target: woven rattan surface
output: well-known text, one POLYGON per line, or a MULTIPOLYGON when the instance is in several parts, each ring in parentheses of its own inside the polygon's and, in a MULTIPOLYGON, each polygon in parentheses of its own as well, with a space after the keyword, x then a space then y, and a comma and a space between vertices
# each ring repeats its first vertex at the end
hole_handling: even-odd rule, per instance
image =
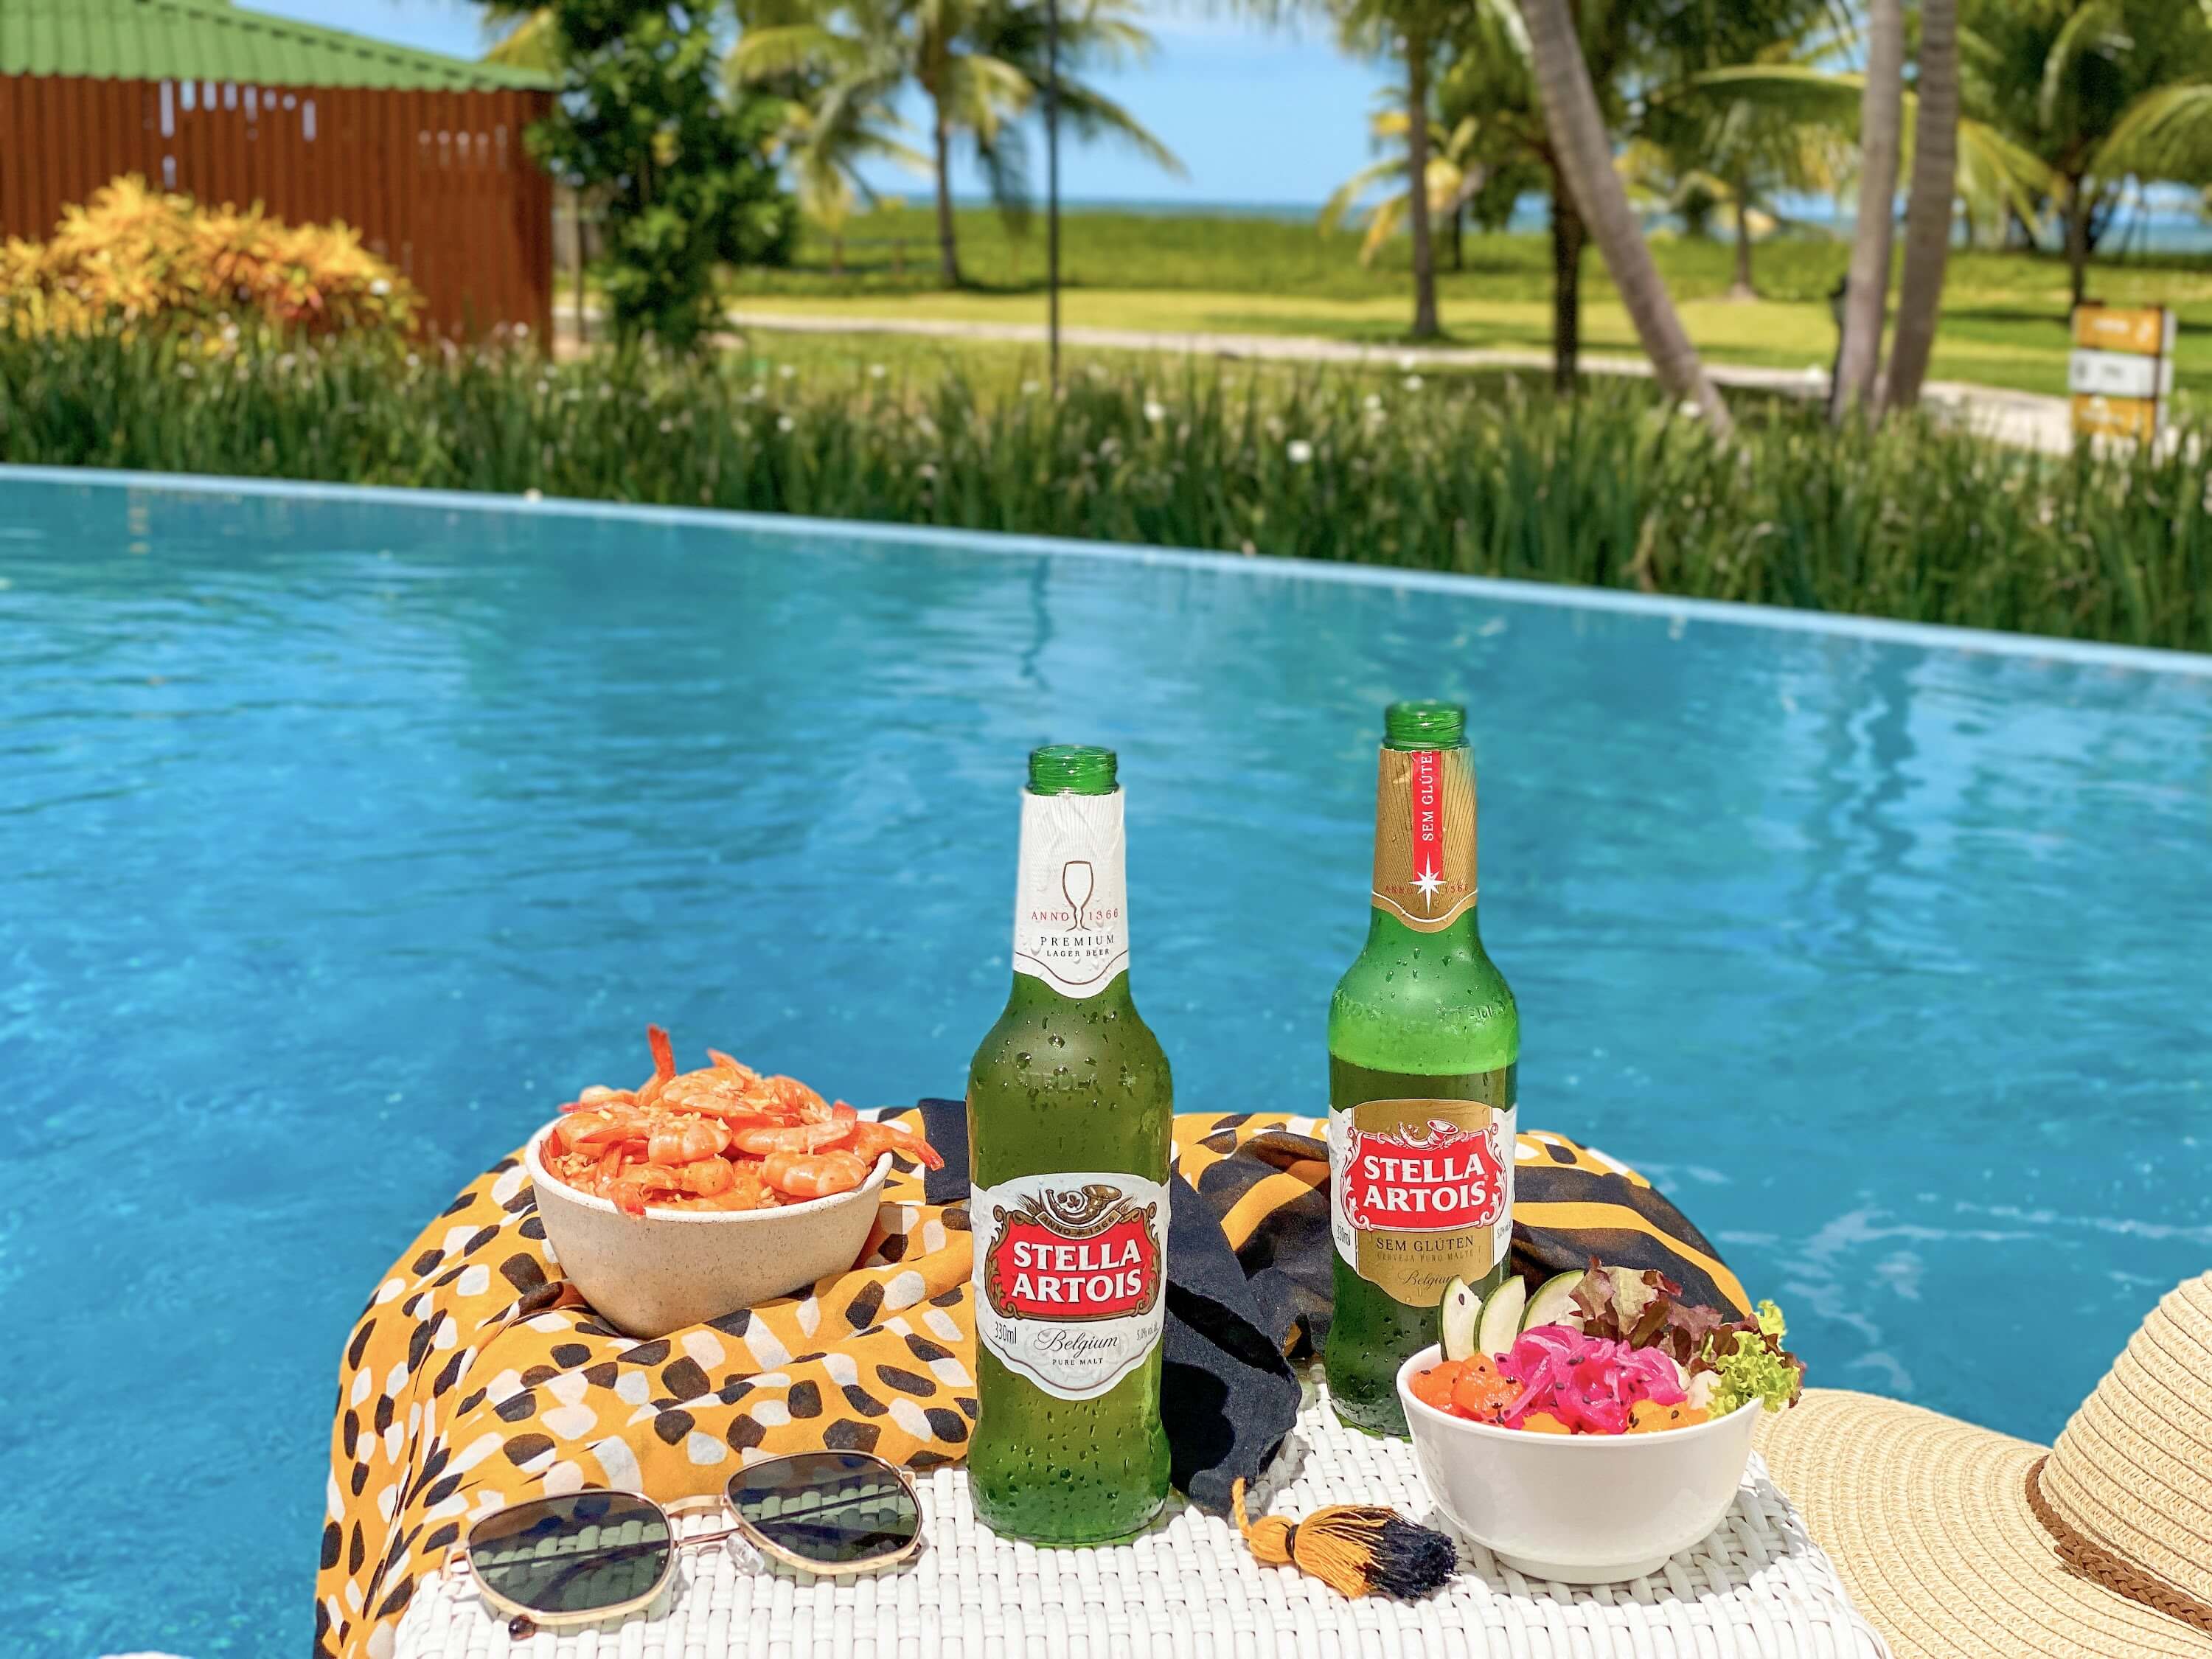
MULTIPOLYGON (((1230 1524, 1181 1506, 1136 1541, 1091 1550, 1044 1550, 999 1539, 974 1520, 962 1468, 943 1468, 919 1477, 928 1546, 914 1563, 895 1574, 834 1580, 754 1571, 717 1546, 687 1551, 674 1589, 642 1619, 515 1640, 471 1593, 442 1577, 416 1596, 398 1630, 396 1659, 450 1659, 510 1654, 539 1659, 1100 1659, 1146 1656, 1416 1659, 1481 1655, 1558 1659, 1887 1659, 1881 1641, 1851 1607, 1832 1569, 1755 1458, 1732 1510, 1714 1534, 1648 1578, 1576 1589, 1522 1577, 1474 1546, 1463 1547, 1463 1572, 1443 1591, 1422 1603, 1341 1600, 1310 1577, 1255 1565, 1230 1524)), ((1271 1510, 1296 1517, 1331 1504, 1384 1502, 1440 1527, 1406 1447, 1342 1428, 1316 1390, 1261 1494, 1271 1510)))

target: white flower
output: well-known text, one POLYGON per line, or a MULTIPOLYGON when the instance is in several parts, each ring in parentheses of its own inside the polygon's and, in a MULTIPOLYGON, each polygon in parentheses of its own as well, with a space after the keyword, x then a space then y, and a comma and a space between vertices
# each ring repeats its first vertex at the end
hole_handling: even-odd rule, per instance
POLYGON ((796 372, 795 367, 787 363, 781 366, 778 371, 780 376, 784 379, 788 380, 795 377, 796 372))
POLYGON ((1825 382, 1827 378, 1827 371, 1820 365, 1815 363, 1808 365, 1803 372, 1805 380, 1810 384, 1818 385, 1825 382))
POLYGON ((1313 447, 1310 441, 1301 439, 1293 439, 1286 446, 1286 457, 1293 465, 1304 465, 1311 461, 1313 455, 1313 447))
POLYGON ((514 335, 519 338, 527 338, 530 333, 530 329, 526 324, 519 323, 514 325, 514 335))
POLYGON ((1418 392, 1422 388, 1424 382, 1422 377, 1417 374, 1410 374, 1406 376, 1403 384, 1408 392, 1418 392))
POLYGON ((675 423, 672 418, 664 418, 659 423, 659 431, 665 435, 673 433, 675 423))
POLYGON ((1379 394, 1371 392, 1364 398, 1364 407, 1370 414, 1380 413, 1383 408, 1382 399, 1379 394))
POLYGON ((406 367, 410 369, 419 368, 421 360, 418 355, 410 351, 406 355, 405 361, 406 367))
POLYGON ((390 293, 390 285, 387 280, 380 277, 373 280, 369 285, 369 291, 373 295, 381 297, 390 293))
POLYGON ((1418 361, 1412 353, 1406 353, 1400 356, 1399 365, 1402 372, 1411 373, 1414 368, 1418 361))
POLYGON ((788 434, 795 429, 795 421, 788 414, 777 417, 777 428, 780 432, 788 434))
POLYGON ((879 380, 884 378, 887 372, 884 364, 871 364, 868 368, 869 378, 879 380))
POLYGON ((1684 418, 1694 419, 1702 418, 1703 410, 1695 399, 1686 398, 1678 405, 1677 413, 1684 418))
POLYGON ((544 498, 542 491, 537 488, 533 487, 526 489, 523 493, 524 501, 533 503, 542 501, 544 498))
POLYGON ((1040 390, 1040 383, 1034 380, 1025 380, 1021 383, 1020 391, 1023 396, 1033 396, 1040 390))
POLYGON ((1164 405, 1157 400, 1147 399, 1143 407, 1144 416, 1148 422, 1157 424, 1164 421, 1167 411, 1164 405))

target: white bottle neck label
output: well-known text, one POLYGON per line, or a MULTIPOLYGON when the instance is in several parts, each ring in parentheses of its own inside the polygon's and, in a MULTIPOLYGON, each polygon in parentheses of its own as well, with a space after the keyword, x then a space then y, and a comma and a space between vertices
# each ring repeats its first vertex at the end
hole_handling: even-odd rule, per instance
POLYGON ((1012 957, 1013 971, 1044 981, 1064 996, 1085 1000, 1102 991, 1128 967, 1122 793, 1118 788, 1108 795, 1024 793, 1012 957))

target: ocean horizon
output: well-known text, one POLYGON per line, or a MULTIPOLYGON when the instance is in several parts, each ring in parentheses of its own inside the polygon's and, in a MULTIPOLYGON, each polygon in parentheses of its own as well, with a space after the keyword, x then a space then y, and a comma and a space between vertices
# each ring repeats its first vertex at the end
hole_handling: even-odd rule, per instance
MULTIPOLYGON (((2168 199, 2144 203, 2123 214, 2096 253, 2100 259, 2212 252, 2212 222, 2195 208, 2193 192, 2160 190, 2150 193, 2168 199)), ((1063 214, 1109 213, 1167 218, 1225 218, 1303 224, 1318 219, 1322 201, 1212 201, 1173 198, 1065 197, 1061 204, 1063 214)), ((1856 220, 1855 213, 1826 198, 1800 198, 1786 204, 1787 234, 1828 239, 1848 238, 1856 220)), ((1505 230, 1510 234, 1535 234, 1548 225, 1548 202, 1539 194, 1518 200, 1505 230)), ((1680 220, 1669 213, 1644 214, 1646 231, 1681 229, 1680 220)), ((2038 249, 2052 253, 2063 251, 2062 232, 2054 224, 2038 237, 2038 249)), ((956 196, 956 207, 985 210, 992 205, 988 197, 956 196)), ((905 205, 920 206, 922 202, 907 198, 905 205)))

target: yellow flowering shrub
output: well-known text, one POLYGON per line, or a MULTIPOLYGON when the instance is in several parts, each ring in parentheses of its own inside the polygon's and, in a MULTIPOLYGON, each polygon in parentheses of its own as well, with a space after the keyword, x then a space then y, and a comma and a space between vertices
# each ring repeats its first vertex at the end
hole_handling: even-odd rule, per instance
POLYGON ((187 195, 154 190, 138 175, 126 175, 96 191, 87 204, 68 207, 53 236, 42 243, 10 239, 0 244, 0 324, 20 334, 80 332, 106 326, 261 319, 281 328, 319 334, 360 331, 401 334, 411 328, 421 307, 420 295, 389 264, 363 247, 357 232, 343 224, 289 225, 259 209, 204 208, 187 195))

